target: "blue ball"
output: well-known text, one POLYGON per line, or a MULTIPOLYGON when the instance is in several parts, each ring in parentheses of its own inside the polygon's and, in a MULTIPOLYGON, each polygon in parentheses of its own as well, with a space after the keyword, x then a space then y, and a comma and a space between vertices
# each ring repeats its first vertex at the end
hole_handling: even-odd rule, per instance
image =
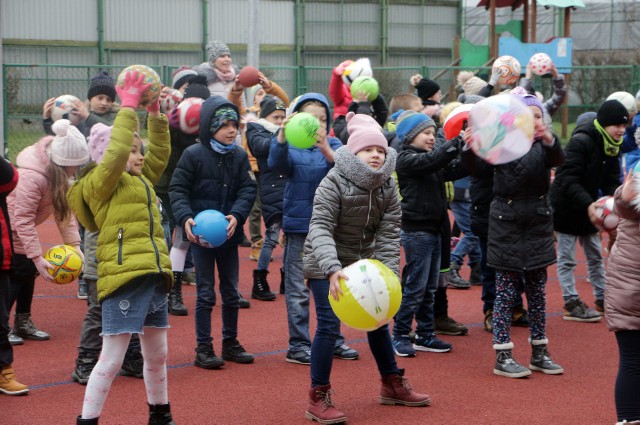
POLYGON ((201 245, 208 248, 213 248, 218 247, 225 243, 227 239, 227 231, 226 229, 229 223, 228 221, 222 213, 216 210, 204 210, 197 214, 194 220, 196 224, 191 229, 193 234, 198 237, 201 245))

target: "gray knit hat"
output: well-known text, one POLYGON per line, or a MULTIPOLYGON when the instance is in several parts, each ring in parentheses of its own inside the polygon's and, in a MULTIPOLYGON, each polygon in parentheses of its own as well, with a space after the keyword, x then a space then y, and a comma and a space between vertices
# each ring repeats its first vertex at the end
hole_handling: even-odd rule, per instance
POLYGON ((218 58, 224 55, 231 55, 230 51, 227 45, 223 42, 218 40, 213 40, 215 41, 210 41, 207 45, 207 49, 209 56, 209 62, 212 63, 218 58))

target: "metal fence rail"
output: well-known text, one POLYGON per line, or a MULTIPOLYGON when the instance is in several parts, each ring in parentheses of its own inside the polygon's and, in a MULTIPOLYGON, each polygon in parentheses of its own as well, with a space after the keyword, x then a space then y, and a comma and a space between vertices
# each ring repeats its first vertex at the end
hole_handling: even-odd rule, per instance
MULTIPOLYGON (((4 106, 5 152, 12 161, 20 150, 42 137, 42 107, 47 99, 64 94, 71 94, 85 100, 91 77, 104 69, 115 78, 126 65, 38 65, 4 64, 3 98, 4 106)), ((640 65, 618 65, 614 66, 585 66, 573 67, 570 77, 569 121, 573 122, 580 113, 595 109, 611 93, 617 91, 627 91, 634 94, 640 89, 640 65)), ((460 90, 455 86, 455 77, 459 71, 468 69, 460 67, 374 67, 374 75, 380 86, 380 92, 388 102, 394 95, 411 92, 409 81, 411 76, 418 73, 428 78, 436 78, 446 96, 442 103, 455 100, 460 90)), ((328 94, 328 85, 332 71, 332 67, 307 67, 286 66, 282 67, 261 67, 262 71, 272 80, 278 83, 292 98, 306 92, 317 92, 328 94)), ((171 82, 171 75, 177 66, 153 66, 166 85, 171 82)), ((534 87, 546 96, 550 96, 552 89, 550 79, 536 78, 534 87)), ((490 73, 490 68, 470 69, 486 81, 490 73)), ((554 119, 559 120, 559 113, 554 119)))

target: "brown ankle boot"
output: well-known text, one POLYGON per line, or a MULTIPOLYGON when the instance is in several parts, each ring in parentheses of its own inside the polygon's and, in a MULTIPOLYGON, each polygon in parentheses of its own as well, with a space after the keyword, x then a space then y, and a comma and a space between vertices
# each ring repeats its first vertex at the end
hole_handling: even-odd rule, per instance
POLYGON ((11 365, 6 365, 0 369, 0 392, 9 395, 21 395, 29 393, 29 389, 26 385, 22 384, 16 380, 14 372, 11 365))
POLYGON ((408 379, 404 378, 404 369, 400 369, 399 373, 386 376, 381 378, 382 385, 380 398, 379 400, 380 404, 392 405, 399 404, 407 406, 428 406, 432 400, 429 395, 416 393, 409 383, 408 379))
POLYGON ((331 398, 334 393, 330 385, 312 387, 309 392, 309 402, 307 410, 305 413, 305 418, 324 424, 333 424, 346 422, 347 418, 345 414, 336 409, 331 398))

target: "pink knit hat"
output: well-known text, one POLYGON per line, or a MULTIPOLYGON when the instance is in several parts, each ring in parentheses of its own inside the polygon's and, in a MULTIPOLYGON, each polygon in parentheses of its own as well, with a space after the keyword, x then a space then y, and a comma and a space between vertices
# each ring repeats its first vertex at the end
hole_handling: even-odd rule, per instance
POLYGON ((88 148, 91 159, 97 163, 100 162, 109 143, 111 134, 112 127, 101 123, 96 123, 91 129, 88 141, 88 148))
POLYGON ((380 125, 371 116, 364 114, 357 114, 350 112, 346 115, 347 127, 349 134, 347 145, 347 149, 356 154, 363 149, 373 146, 382 147, 388 153, 388 144, 387 140, 383 134, 380 125))

